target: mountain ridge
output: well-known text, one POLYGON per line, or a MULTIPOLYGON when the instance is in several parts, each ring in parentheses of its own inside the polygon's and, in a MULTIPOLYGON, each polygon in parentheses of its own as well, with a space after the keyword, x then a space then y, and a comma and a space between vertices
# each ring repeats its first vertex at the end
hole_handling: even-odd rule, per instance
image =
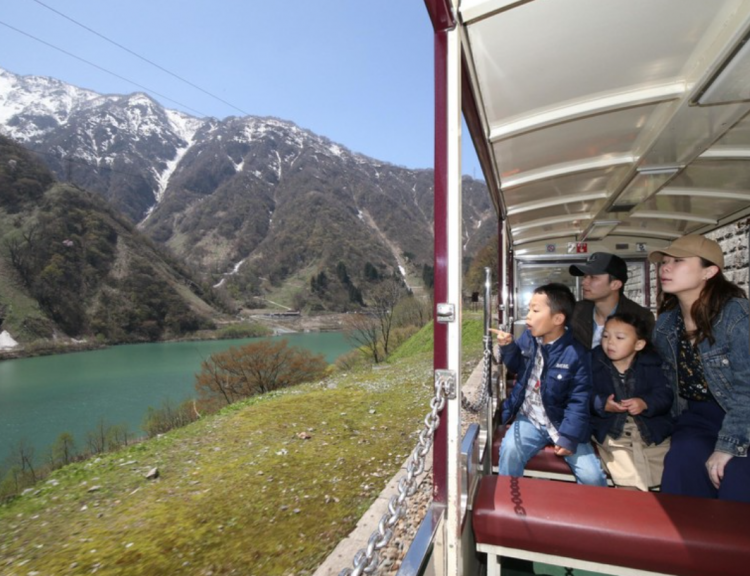
POLYGON ((100 343, 148 341, 180 336, 214 326, 213 320, 220 317, 216 295, 194 278, 190 272, 142 234, 99 195, 56 181, 45 167, 28 151, 5 137, 0 135, 0 270, 0 325, 20 342, 60 340, 63 335, 73 338, 96 338, 100 343))
MULTIPOLYGON (((330 276, 341 261, 356 284, 367 285, 366 266, 375 266, 382 275, 422 277, 421 269, 432 267, 433 229, 433 170, 405 168, 367 157, 284 119, 251 116, 201 119, 164 108, 144 94, 102 96, 83 89, 71 88, 60 81, 17 76, 0 69, 0 107, 8 109, 0 119, 0 130, 39 154, 57 177, 101 194, 152 239, 166 246, 241 301, 299 284, 303 275, 329 271, 330 276)), ((464 176, 464 252, 474 253, 494 232, 494 214, 484 183, 464 176)), ((350 304, 331 302, 332 298, 319 294, 323 299, 312 303, 325 309, 346 309, 350 304)), ((308 306, 316 298, 308 287, 296 291, 297 304, 308 306)))

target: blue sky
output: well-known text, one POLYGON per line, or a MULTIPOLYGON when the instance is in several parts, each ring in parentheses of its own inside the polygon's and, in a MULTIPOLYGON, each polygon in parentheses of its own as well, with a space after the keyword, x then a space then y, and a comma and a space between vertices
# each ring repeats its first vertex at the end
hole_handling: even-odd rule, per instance
MULTIPOLYGON (((167 107, 221 118, 244 113, 288 119, 351 149, 377 159, 412 168, 433 167, 433 42, 431 25, 422 0, 389 0, 376 2, 360 0, 217 0, 213 1, 173 0, 5 0, 0 11, 0 21, 172 99, 150 94, 167 107), (108 42, 45 7, 41 2, 120 44, 225 101, 231 106, 181 81, 108 42)), ((0 24, 0 66, 14 73, 50 76, 100 93, 129 93, 144 90, 0 24)), ((483 178, 465 129, 463 173, 483 178)))

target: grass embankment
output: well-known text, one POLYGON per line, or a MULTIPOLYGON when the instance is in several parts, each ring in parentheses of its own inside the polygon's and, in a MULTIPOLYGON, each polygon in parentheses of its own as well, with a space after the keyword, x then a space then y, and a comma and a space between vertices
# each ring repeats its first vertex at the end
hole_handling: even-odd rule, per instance
MULTIPOLYGON (((311 573, 352 528, 413 448, 432 393, 431 359, 426 346, 431 340, 431 328, 426 328, 405 344, 406 349, 381 369, 336 375, 323 382, 305 385, 237 404, 186 427, 106 456, 60 469, 29 493, 0 508, 0 573, 8 576, 84 574, 96 573, 101 575, 230 574, 267 576, 311 573), (147 480, 145 474, 153 467, 159 468, 159 479, 147 480)), ((481 356, 481 338, 475 339, 477 321, 466 321, 467 355, 481 356)))

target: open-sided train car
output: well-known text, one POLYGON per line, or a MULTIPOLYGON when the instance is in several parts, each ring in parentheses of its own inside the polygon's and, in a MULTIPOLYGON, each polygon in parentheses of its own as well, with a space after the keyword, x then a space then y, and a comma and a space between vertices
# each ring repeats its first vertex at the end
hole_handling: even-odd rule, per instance
MULTIPOLYGON (((461 437, 461 137, 472 138, 497 215, 500 261, 498 318, 507 329, 524 316, 527 294, 534 286, 551 281, 574 283, 566 268, 596 251, 614 252, 628 261, 632 279, 627 288, 632 297, 655 311, 659 285, 646 254, 687 233, 704 234, 748 219, 750 203, 750 0, 424 0, 435 34, 435 390, 446 399, 433 444, 434 502, 398 574, 500 575, 499 557, 512 556, 610 574, 744 575, 750 562, 750 505, 585 487, 561 482, 491 476, 492 433, 496 420, 492 410, 503 397, 496 388, 486 424, 461 437), (470 134, 462 135, 462 113, 470 134)), ((732 254, 735 280, 747 287, 748 237, 740 237, 732 254)))

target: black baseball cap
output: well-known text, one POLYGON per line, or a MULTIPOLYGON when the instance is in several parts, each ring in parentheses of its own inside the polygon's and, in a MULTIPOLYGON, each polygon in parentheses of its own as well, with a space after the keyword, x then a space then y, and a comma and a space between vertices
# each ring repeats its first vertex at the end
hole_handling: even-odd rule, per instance
POLYGON ((585 264, 573 265, 569 266, 569 273, 574 276, 609 274, 626 284, 628 276, 627 264, 623 259, 616 255, 604 252, 595 252, 587 260, 585 264))

